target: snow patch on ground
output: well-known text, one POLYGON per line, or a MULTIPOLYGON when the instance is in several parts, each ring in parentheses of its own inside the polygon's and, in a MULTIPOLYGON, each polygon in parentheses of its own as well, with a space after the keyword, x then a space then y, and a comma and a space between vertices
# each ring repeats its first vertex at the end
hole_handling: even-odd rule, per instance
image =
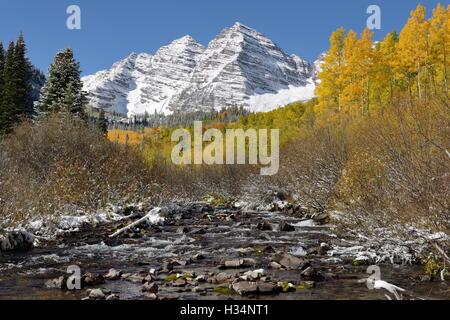
MULTIPOLYGON (((58 234, 69 232, 78 232, 83 225, 92 225, 105 224, 120 221, 127 218, 127 216, 114 212, 108 211, 103 212, 99 212, 92 214, 81 212, 77 215, 63 215, 51 217, 39 218, 31 221, 20 228, 26 230, 37 236, 52 237, 58 234)), ((116 212, 119 208, 115 208, 116 212)))
POLYGON ((159 225, 164 223, 165 222, 165 218, 161 215, 166 211, 160 208, 156 208, 154 209, 148 213, 147 218, 147 223, 151 225, 159 225))

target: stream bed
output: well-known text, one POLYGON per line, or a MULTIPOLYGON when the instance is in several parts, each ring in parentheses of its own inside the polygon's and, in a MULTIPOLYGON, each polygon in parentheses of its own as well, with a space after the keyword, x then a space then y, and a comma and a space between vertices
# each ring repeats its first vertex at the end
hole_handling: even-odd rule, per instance
MULTIPOLYGON (((343 247, 352 245, 333 234, 327 225, 318 225, 314 221, 271 212, 247 212, 235 209, 197 205, 170 216, 162 225, 144 226, 112 239, 108 237, 119 228, 126 226, 133 219, 97 226, 85 225, 77 232, 67 233, 52 241, 42 242, 40 246, 28 252, 1 254, 0 259, 0 299, 82 299, 89 296, 89 289, 100 288, 109 299, 184 299, 195 300, 218 299, 278 299, 282 300, 351 299, 387 299, 387 295, 394 297, 386 290, 369 290, 364 279, 368 279, 367 265, 356 265, 351 258, 334 253, 332 248, 336 246, 343 247), (66 274, 69 266, 78 266, 84 276, 82 290, 68 290, 56 280, 66 274)), ((450 299, 449 283, 423 281, 423 267, 415 264, 396 265, 385 263, 379 265, 381 279, 404 289, 403 298, 408 299, 450 299)))

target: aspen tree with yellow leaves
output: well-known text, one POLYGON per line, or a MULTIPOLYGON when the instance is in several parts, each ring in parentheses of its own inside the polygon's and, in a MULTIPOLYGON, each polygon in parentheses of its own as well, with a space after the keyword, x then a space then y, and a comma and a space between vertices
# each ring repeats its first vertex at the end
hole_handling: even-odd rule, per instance
POLYGON ((435 93, 441 91, 449 98, 448 78, 450 42, 450 24, 449 20, 450 12, 450 5, 447 9, 441 4, 439 4, 433 11, 433 15, 429 23, 430 54, 431 56, 431 68, 430 81, 435 93))
POLYGON ((331 110, 338 113, 341 109, 339 101, 339 96, 342 90, 341 84, 339 79, 342 71, 344 59, 344 44, 346 35, 346 31, 344 29, 340 28, 331 35, 330 42, 330 48, 326 56, 322 71, 319 76, 321 80, 321 83, 316 92, 319 98, 319 103, 318 110, 319 112, 331 110))
POLYGON ((428 36, 429 24, 426 18, 426 10, 424 6, 419 4, 419 5, 411 14, 411 16, 400 34, 397 57, 398 67, 401 76, 406 82, 407 87, 412 98, 413 92, 416 92, 419 98, 426 94, 426 82, 423 80, 427 79, 427 65, 429 61, 429 45, 428 36), (417 82, 414 86, 413 82, 417 82))
POLYGON ((395 72, 396 51, 398 43, 398 34, 395 32, 391 32, 380 42, 375 47, 373 56, 374 70, 373 69, 374 75, 373 77, 371 94, 372 106, 375 109, 383 108, 383 106, 392 101, 397 83, 395 72))
POLYGON ((357 78, 357 71, 354 64, 356 60, 357 53, 358 39, 358 34, 351 29, 347 34, 346 38, 344 42, 344 61, 342 71, 339 75, 339 80, 342 85, 343 89, 339 96, 339 100, 340 104, 345 111, 351 111, 353 108, 358 106, 360 101, 357 99, 360 95, 358 83, 357 78))
POLYGON ((344 49, 344 55, 345 61, 343 71, 341 77, 344 88, 340 97, 341 105, 348 111, 357 111, 363 114, 369 112, 370 104, 370 93, 373 64, 373 51, 372 32, 365 28, 359 41, 356 33, 352 31, 349 32, 346 39, 344 49))

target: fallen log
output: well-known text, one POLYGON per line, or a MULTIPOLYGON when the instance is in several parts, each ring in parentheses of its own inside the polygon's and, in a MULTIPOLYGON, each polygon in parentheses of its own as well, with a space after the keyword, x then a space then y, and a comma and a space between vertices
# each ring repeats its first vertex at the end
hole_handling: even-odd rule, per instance
POLYGON ((146 222, 150 222, 152 224, 156 224, 161 222, 165 219, 159 215, 162 211, 162 209, 158 207, 152 210, 145 216, 121 229, 117 230, 114 234, 110 235, 109 238, 114 238, 123 233, 146 222))

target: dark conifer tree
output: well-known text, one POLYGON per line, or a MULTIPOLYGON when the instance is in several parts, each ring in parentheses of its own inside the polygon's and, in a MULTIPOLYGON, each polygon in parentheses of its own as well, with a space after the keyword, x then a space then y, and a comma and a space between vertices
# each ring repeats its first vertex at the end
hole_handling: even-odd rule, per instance
POLYGON ((83 91, 83 85, 80 78, 80 74, 79 63, 75 61, 72 49, 66 49, 57 53, 53 63, 50 67, 47 81, 41 91, 41 95, 36 107, 39 114, 45 114, 65 110, 82 118, 87 120, 87 117, 84 109, 87 102, 86 95, 83 91))
POLYGON ((3 72, 2 102, 2 110, 0 122, 0 129, 2 133, 9 133, 11 130, 14 124, 18 122, 15 106, 15 97, 16 95, 14 81, 15 77, 14 72, 14 55, 15 47, 14 42, 10 42, 5 57, 3 72))
POLYGON ((102 109, 101 108, 97 124, 98 129, 105 135, 108 133, 108 123, 105 115, 105 111, 102 109))
POLYGON ((20 118, 23 117, 31 117, 33 111, 32 106, 30 102, 31 90, 30 80, 31 76, 31 65, 26 56, 26 47, 24 39, 22 33, 18 39, 15 46, 14 54, 13 69, 14 77, 13 81, 15 88, 14 105, 15 109, 16 117, 20 118))
POLYGON ((1 133, 3 114, 2 98, 3 92, 3 75, 4 65, 5 55, 3 45, 1 41, 0 44, 0 131, 1 133))

